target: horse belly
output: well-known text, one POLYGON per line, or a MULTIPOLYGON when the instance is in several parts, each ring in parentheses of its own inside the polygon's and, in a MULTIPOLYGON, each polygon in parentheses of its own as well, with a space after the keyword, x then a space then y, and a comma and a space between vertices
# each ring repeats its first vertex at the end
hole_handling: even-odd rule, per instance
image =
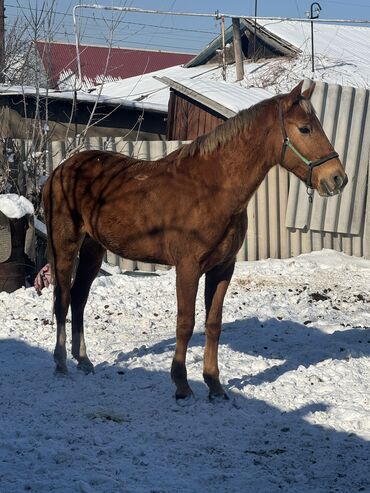
POLYGON ((108 250, 117 255, 130 260, 169 265, 174 265, 168 251, 163 230, 160 226, 145 227, 133 218, 124 220, 120 219, 110 220, 110 218, 102 219, 99 222, 99 228, 88 228, 88 233, 108 250))
POLYGON ((202 261, 202 269, 205 273, 217 265, 223 264, 235 258, 243 243, 247 228, 247 215, 245 210, 243 212, 233 217, 221 240, 217 245, 202 261))

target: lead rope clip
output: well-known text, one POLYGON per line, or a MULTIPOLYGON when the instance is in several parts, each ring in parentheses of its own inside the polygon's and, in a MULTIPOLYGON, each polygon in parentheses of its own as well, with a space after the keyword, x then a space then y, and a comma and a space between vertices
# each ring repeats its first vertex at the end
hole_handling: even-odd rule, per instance
POLYGON ((311 205, 313 201, 313 199, 314 189, 310 187, 307 187, 306 190, 308 196, 308 200, 311 205))

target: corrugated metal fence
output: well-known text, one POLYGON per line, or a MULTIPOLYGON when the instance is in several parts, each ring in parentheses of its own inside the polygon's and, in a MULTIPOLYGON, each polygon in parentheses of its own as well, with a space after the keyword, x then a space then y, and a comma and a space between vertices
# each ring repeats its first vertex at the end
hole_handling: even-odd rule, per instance
MULTIPOLYGON (((127 141, 117 138, 104 139, 97 137, 87 138, 83 149, 103 149, 118 152, 138 159, 153 160, 157 160, 175 150, 185 142, 179 141, 136 141, 138 142, 127 141)), ((132 270, 154 271, 168 267, 156 264, 151 264, 124 259, 108 251, 105 259, 109 264, 120 267, 123 270, 132 270)), ((56 168, 65 156, 69 143, 55 141, 50 143, 48 151, 48 162, 49 172, 56 168)))
MULTIPOLYGON (((349 178, 349 182, 342 196, 327 199, 319 197, 316 193, 312 205, 309 204, 304 184, 280 167, 273 168, 260 186, 248 205, 248 229, 245 241, 238 255, 238 260, 255 260, 269 258, 285 258, 326 248, 342 251, 350 255, 370 257, 370 203, 369 192, 370 105, 369 91, 364 89, 345 88, 340 86, 317 83, 312 100, 314 106, 326 132, 341 158, 349 178)), ((171 152, 184 143, 177 141, 159 141, 129 142, 116 139, 105 140, 98 138, 89 138, 86 143, 86 148, 103 148, 117 151, 137 158, 155 160, 171 152)), ((108 254, 107 258, 108 262, 126 269, 155 270, 159 266, 134 262, 118 258, 115 254, 108 254)), ((49 150, 49 167, 54 169, 65 155, 65 144, 54 141, 49 150)))

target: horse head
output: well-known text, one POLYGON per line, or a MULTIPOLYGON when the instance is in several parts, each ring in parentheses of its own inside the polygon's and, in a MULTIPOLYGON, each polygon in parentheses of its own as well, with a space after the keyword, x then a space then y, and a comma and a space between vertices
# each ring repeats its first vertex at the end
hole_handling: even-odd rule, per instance
POLYGON ((303 80, 291 91, 279 99, 279 119, 281 142, 280 164, 306 183, 307 189, 316 189, 321 196, 327 197, 340 193, 348 182, 348 178, 338 156, 325 133, 310 101, 311 96, 316 84, 312 84, 309 88, 302 92, 303 80))

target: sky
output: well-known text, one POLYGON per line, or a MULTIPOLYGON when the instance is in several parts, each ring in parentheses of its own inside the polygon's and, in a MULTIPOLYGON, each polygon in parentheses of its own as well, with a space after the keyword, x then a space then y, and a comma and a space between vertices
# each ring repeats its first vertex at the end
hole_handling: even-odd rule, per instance
MULTIPOLYGON (((188 52, 198 52, 220 33, 220 22, 210 18, 181 17, 172 15, 163 16, 150 14, 116 13, 106 10, 84 9, 79 10, 78 28, 81 36, 81 43, 92 44, 106 44, 110 38, 115 46, 120 46, 188 52)), ((227 2, 219 0, 205 0, 201 1, 189 0, 101 0, 87 1, 81 3, 94 3, 106 6, 121 6, 181 12, 213 13, 217 10, 225 14, 246 15, 254 15, 255 0, 228 0, 227 2)), ((370 0, 356 0, 352 2, 341 0, 319 0, 322 8, 320 19, 370 19, 370 0)), ((304 0, 257 0, 257 15, 264 16, 305 17, 312 2, 304 0)), ((72 10, 74 5, 79 4, 78 0, 54 0, 54 10, 56 13, 53 30, 53 39, 74 42, 74 31, 72 19, 72 10)), ((5 0, 8 29, 17 17, 28 21, 42 5, 44 1, 50 6, 53 0, 5 0)), ((226 20, 227 25, 231 22, 226 20)), ((41 32, 39 38, 43 37, 41 32)))

